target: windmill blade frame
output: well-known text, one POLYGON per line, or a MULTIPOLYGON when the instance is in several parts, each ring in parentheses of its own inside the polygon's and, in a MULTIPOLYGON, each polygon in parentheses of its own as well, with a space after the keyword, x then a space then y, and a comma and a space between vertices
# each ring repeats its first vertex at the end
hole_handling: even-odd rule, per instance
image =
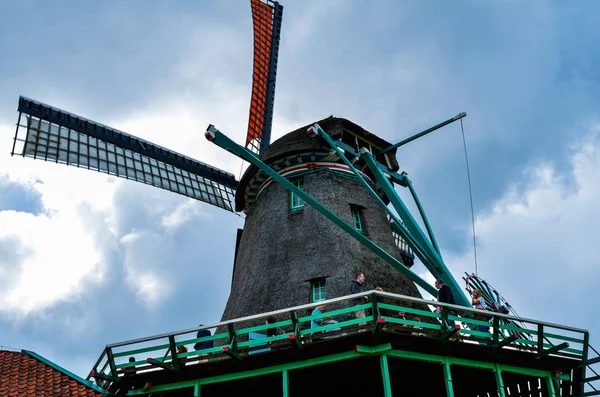
POLYGON ((84 168, 147 184, 183 195, 234 212, 234 198, 238 183, 233 174, 121 131, 31 99, 20 97, 18 108, 19 115, 11 155, 17 155, 84 168))
POLYGON ((245 147, 257 154, 262 155, 270 143, 274 105, 275 86, 283 8, 278 2, 269 0, 251 0, 254 37, 254 48, 253 67, 252 88, 247 135, 245 147))

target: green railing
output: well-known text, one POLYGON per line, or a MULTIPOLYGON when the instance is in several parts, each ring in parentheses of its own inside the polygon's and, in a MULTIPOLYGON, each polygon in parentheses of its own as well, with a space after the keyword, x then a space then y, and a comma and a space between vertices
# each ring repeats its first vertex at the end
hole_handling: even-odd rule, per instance
POLYGON ((331 339, 344 338, 360 332, 401 334, 410 337, 418 337, 453 342, 475 343, 488 348, 499 349, 512 349, 530 353, 538 357, 553 355, 584 361, 587 355, 589 335, 587 331, 570 327, 452 305, 444 304, 406 296, 376 291, 369 291, 363 293, 218 323, 210 326, 185 330, 108 345, 94 365, 88 379, 94 378, 100 386, 105 387, 128 376, 156 369, 178 371, 182 366, 199 365, 220 360, 237 360, 256 354, 264 354, 273 350, 300 349, 308 343, 325 343, 331 339), (214 346, 193 351, 193 344, 212 341, 214 346), (323 305, 328 306, 322 314, 312 315, 313 308, 323 305), (202 329, 211 330, 211 335, 197 338, 196 333, 202 329), (278 328, 285 332, 267 337, 268 330, 278 328), (362 298, 365 302, 351 307, 351 301, 362 298), (266 317, 275 317, 276 323, 265 324, 266 317), (185 346, 188 352, 177 353, 178 346, 185 346), (136 357, 130 363, 129 357, 136 357))

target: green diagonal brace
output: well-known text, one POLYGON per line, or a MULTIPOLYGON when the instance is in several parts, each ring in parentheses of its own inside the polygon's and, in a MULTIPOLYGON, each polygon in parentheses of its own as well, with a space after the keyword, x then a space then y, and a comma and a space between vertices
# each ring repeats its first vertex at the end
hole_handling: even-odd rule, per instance
POLYGON ((315 135, 318 135, 326 141, 342 161, 347 165, 364 187, 381 207, 384 209, 400 230, 399 234, 411 245, 411 247, 420 258, 427 256, 426 245, 423 241, 419 241, 419 234, 411 233, 406 230, 402 230, 405 226, 382 200, 379 196, 348 159, 340 151, 340 147, 354 156, 359 157, 359 155, 351 148, 346 145, 334 140, 317 124, 315 124, 310 128, 315 135))
POLYGON ((412 181, 407 177, 405 177, 406 183, 413 198, 425 226, 431 242, 433 246, 437 253, 441 256, 441 252, 438 245, 427 217, 422 206, 420 201, 412 184, 412 181))
POLYGON ((209 141, 256 166, 281 185, 286 189, 301 197, 304 201, 324 216, 357 240, 368 248, 382 259, 394 267, 412 281, 434 296, 437 295, 437 290, 426 281, 412 271, 402 263, 346 222, 331 211, 319 202, 302 190, 295 186, 284 177, 267 165, 253 153, 237 144, 214 127, 210 125, 205 135, 209 141))
MULTIPOLYGON (((467 307, 471 307, 471 303, 462 292, 462 290, 445 265, 443 261, 431 244, 425 237, 422 231, 402 201, 389 181, 378 166, 372 154, 363 148, 361 151, 361 157, 365 161, 392 205, 398 213, 411 234, 418 236, 418 240, 426 246, 426 257, 418 257, 434 277, 444 279, 452 291, 456 303, 467 307)), ((409 244, 412 241, 406 240, 409 244)), ((416 249, 415 254, 419 254, 416 249)))

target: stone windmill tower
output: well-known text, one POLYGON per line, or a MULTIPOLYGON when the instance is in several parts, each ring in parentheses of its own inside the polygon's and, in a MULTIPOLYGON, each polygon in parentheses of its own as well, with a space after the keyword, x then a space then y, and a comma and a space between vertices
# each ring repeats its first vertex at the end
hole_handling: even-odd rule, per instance
MULTIPOLYGON (((236 211, 246 211, 245 227, 238 234, 231 292, 223 317, 226 320, 350 294, 350 282, 356 272, 361 271, 367 276, 367 289, 380 287, 387 291, 413 296, 420 296, 415 285, 395 269, 300 199, 269 178, 255 166, 250 166, 243 176, 236 193, 236 211)), ((414 256, 406 244, 393 232, 386 213, 336 154, 331 154, 331 149, 325 141, 308 137, 307 126, 289 133, 271 144, 263 156, 262 160, 330 209, 356 229, 408 266, 412 265, 414 256)), ((379 150, 392 145, 346 119, 330 117, 318 123, 330 134, 358 150, 362 147, 379 150)), ((398 167, 394 150, 381 156, 380 160, 396 171, 398 167)), ((364 178, 376 189, 373 176, 365 169, 364 178)), ((364 169, 365 164, 355 163, 355 168, 364 169)))

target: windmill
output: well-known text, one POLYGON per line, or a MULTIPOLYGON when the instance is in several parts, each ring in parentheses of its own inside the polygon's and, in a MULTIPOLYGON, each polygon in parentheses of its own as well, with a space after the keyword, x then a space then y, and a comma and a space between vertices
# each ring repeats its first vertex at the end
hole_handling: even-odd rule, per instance
MULTIPOLYGON (((311 266, 299 263, 299 267, 313 269, 297 275, 295 283, 308 283, 311 290, 335 279, 337 284, 329 283, 334 296, 347 294, 347 280, 353 271, 368 268, 370 263, 380 263, 378 270, 373 269, 371 280, 391 291, 419 297, 419 293, 410 280, 435 297, 437 290, 410 269, 415 254, 434 277, 446 279, 460 305, 471 306, 459 285, 446 267, 426 217, 407 173, 398 174, 395 149, 466 116, 462 113, 396 144, 387 142, 345 119, 329 118, 295 131, 296 140, 270 148, 277 65, 283 8, 277 1, 251 0, 254 35, 254 57, 249 118, 246 139, 243 146, 238 145, 211 125, 206 133, 208 139, 251 164, 240 182, 230 173, 187 156, 102 124, 43 103, 23 97, 19 98, 17 127, 11 154, 88 169, 154 186, 192 198, 231 212, 243 211, 247 213, 245 231, 239 231, 234 266, 234 277, 230 302, 225 317, 247 315, 253 311, 274 309, 276 300, 281 306, 289 295, 284 291, 295 288, 292 284, 282 287, 279 296, 271 302, 258 304, 247 295, 232 296, 250 287, 244 282, 235 279, 246 279, 256 273, 269 274, 277 262, 290 262, 288 257, 275 257, 279 238, 278 225, 282 222, 296 222, 281 219, 272 225, 273 236, 252 242, 251 236, 262 233, 256 225, 266 224, 266 218, 254 219, 262 197, 266 196, 267 187, 275 180, 298 205, 306 203, 335 225, 327 223, 329 228, 337 226, 347 233, 344 237, 345 248, 325 263, 314 260, 311 266), (319 169, 340 173, 353 178, 356 186, 338 194, 348 196, 364 194, 366 198, 361 202, 349 203, 344 210, 336 211, 323 205, 307 193, 299 176, 319 169), (395 191, 393 183, 407 188, 416 201, 426 232, 419 225, 395 191), (334 267, 324 270, 332 262, 350 262, 357 259, 365 265, 344 268, 334 267), (363 216, 367 213, 373 214, 366 221, 363 216), (360 249, 355 250, 356 242, 360 243, 360 249), (353 255, 343 259, 351 250, 353 255)), ((298 247, 297 256, 303 256, 306 238, 300 238, 302 229, 297 227, 290 232, 297 240, 285 250, 292 252, 298 247)), ((313 258, 322 258, 331 253, 337 237, 330 236, 329 246, 313 247, 313 258)), ((251 296, 264 299, 261 288, 272 288, 264 285, 252 292, 251 296)), ((307 222, 303 233, 308 237, 315 222, 307 222)), ((329 191, 329 181, 312 191, 329 191)), ((276 276, 284 279, 294 272, 280 269, 283 273, 276 276)), ((264 213, 275 213, 273 206, 264 213)))
MULTIPOLYGON (((565 351, 569 343, 551 344, 548 339, 562 336, 543 332, 554 325, 538 323, 538 331, 525 330, 510 322, 506 325, 518 330, 502 333, 496 325, 492 342, 487 333, 479 332, 480 345, 473 344, 464 358, 460 348, 448 341, 459 331, 448 327, 449 310, 431 314, 425 301, 413 299, 421 310, 407 304, 405 309, 430 316, 435 333, 386 335, 385 322, 414 325, 388 315, 378 319, 376 298, 372 300, 371 332, 349 334, 349 339, 339 339, 325 348, 313 343, 311 329, 300 330, 298 323, 311 321, 310 317, 299 318, 295 307, 307 294, 310 308, 320 300, 347 294, 347 277, 352 270, 361 270, 390 292, 419 297, 416 285, 435 296, 437 290, 410 268, 415 255, 435 278, 443 278, 451 289, 458 305, 472 306, 448 270, 411 180, 405 172, 400 173, 394 151, 414 140, 467 116, 464 112, 393 145, 348 120, 330 117, 296 130, 270 144, 273 111, 277 61, 283 7, 274 1, 251 0, 254 30, 254 65, 248 131, 243 147, 210 124, 205 135, 209 141, 251 164, 239 182, 231 173, 118 130, 31 99, 19 98, 17 129, 11 154, 84 168, 162 188, 232 212, 246 212, 245 229, 238 231, 231 294, 221 324, 227 331, 207 337, 181 341, 175 338, 196 329, 108 345, 90 375, 101 387, 108 388, 117 395, 200 395, 200 387, 208 387, 209 395, 223 395, 230 390, 210 394, 210 384, 249 378, 255 387, 254 377, 281 372, 283 395, 288 395, 289 382, 295 387, 309 387, 315 375, 292 378, 305 367, 353 359, 359 365, 335 368, 325 374, 336 382, 333 394, 342 382, 353 393, 358 375, 377 387, 373 369, 381 368, 384 396, 391 396, 393 378, 402 380, 402 387, 416 376, 420 395, 426 393, 433 378, 444 381, 441 388, 451 395, 455 384, 479 395, 504 394, 502 371, 522 377, 509 382, 528 386, 543 378, 549 391, 562 380, 585 381, 585 369, 576 378, 561 377, 560 370, 553 375, 543 359, 562 350, 575 355, 577 368, 600 358, 586 361, 589 335, 584 331, 582 351, 565 351), (290 334, 273 336, 272 342, 285 342, 290 350, 273 352, 273 357, 241 364, 255 346, 247 339, 238 344, 238 337, 272 325, 247 324, 279 309, 277 314, 291 316, 277 324, 294 327, 290 334), (517 341, 528 343, 536 356, 508 356, 514 352, 501 351, 507 364, 495 359, 501 349, 517 341), (424 230, 395 191, 394 184, 407 189, 414 199, 424 230), (193 352, 179 352, 178 346, 225 338, 224 345, 193 352), (131 354, 161 353, 142 362, 118 363, 131 354), (388 356, 411 360, 409 364, 399 361, 388 366, 388 356), (161 344, 125 350, 127 346, 149 342, 161 344), (436 368, 415 366, 419 361, 442 365, 436 368), (186 367, 185 361, 194 355, 199 365, 186 367), (473 368, 486 369, 491 378, 481 377, 473 368), (538 333, 535 342, 520 333, 538 333), (205 356, 217 353, 222 354, 213 363, 205 356), (309 284, 309 295, 298 288, 302 283, 309 284), (234 324, 247 322, 245 330, 236 330, 234 324), (390 342, 378 344, 382 335, 390 342), (451 367, 464 369, 453 374, 451 367), (534 382, 524 378, 535 374, 534 382), (136 384, 138 376, 146 383, 136 384), (363 373, 350 372, 355 367, 363 373)), ((499 311, 506 310, 505 300, 482 280, 467 275, 467 290, 480 287, 486 294, 486 300, 499 311)), ((364 317, 349 321, 360 327, 364 317)), ((242 393, 251 383, 238 383, 242 393)), ((349 314, 351 307, 338 310, 349 314)))

